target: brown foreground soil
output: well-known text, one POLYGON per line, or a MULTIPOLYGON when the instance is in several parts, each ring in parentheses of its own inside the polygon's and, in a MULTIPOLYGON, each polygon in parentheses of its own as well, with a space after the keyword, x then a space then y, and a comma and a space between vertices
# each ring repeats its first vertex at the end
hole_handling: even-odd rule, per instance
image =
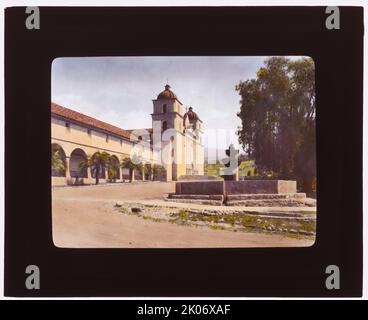
MULTIPOLYGON (((54 188, 52 192, 53 200, 52 211, 53 238, 55 246, 71 248, 187 248, 230 247, 294 247, 311 246, 315 240, 304 238, 292 238, 277 234, 272 234, 252 232, 236 232, 225 230, 214 230, 210 228, 174 224, 167 222, 158 222, 147 219, 143 219, 133 215, 118 214, 114 204, 126 201, 146 200, 162 202, 163 197, 174 190, 174 183, 147 182, 139 183, 93 186, 54 188)), ((285 207, 285 211, 291 210, 285 207)))

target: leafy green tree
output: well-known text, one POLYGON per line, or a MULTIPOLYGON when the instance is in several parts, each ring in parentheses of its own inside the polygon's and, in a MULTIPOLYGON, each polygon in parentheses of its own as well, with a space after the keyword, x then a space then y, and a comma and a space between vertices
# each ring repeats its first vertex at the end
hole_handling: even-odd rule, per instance
POLYGON ((97 186, 99 183, 100 175, 105 169, 108 164, 110 160, 110 155, 107 153, 98 151, 91 156, 87 156, 87 159, 81 162, 80 161, 79 167, 82 169, 87 168, 91 168, 91 172, 95 177, 95 182, 97 186))
POLYGON ((315 152, 315 84, 314 64, 312 59, 306 58, 291 60, 284 57, 271 57, 265 61, 265 65, 258 70, 256 79, 250 79, 239 83, 236 88, 241 98, 240 102, 241 106, 238 115, 242 122, 241 126, 238 131, 239 140, 247 154, 249 159, 255 159, 257 167, 260 173, 267 172, 280 178, 291 179, 297 179, 305 192, 311 192, 312 182, 316 175, 315 152))

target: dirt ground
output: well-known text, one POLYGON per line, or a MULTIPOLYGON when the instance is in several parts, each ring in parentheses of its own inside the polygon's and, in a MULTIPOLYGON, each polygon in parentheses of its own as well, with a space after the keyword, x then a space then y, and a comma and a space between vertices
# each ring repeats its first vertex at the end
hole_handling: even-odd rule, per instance
POLYGON ((235 232, 224 230, 214 230, 204 227, 183 226, 164 222, 157 222, 150 220, 145 220, 135 216, 118 214, 114 208, 115 204, 122 201, 141 200, 160 200, 168 193, 174 191, 174 183, 150 182, 139 182, 131 184, 101 185, 97 186, 65 187, 54 188, 52 192, 53 199, 52 212, 53 238, 54 243, 57 247, 78 248, 198 248, 221 247, 292 247, 309 246, 313 245, 313 240, 303 239, 296 239, 279 235, 256 233, 235 232))

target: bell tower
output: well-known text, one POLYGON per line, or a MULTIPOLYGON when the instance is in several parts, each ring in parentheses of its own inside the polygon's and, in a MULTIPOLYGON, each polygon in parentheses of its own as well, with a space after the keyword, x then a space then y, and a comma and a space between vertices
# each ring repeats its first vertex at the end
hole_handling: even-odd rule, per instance
POLYGON ((182 104, 171 88, 169 84, 165 84, 165 90, 158 94, 157 99, 153 99, 153 111, 152 115, 153 128, 157 128, 159 123, 161 130, 161 148, 159 157, 161 158, 161 164, 166 168, 166 180, 168 181, 177 180, 182 173, 180 171, 181 163, 183 162, 182 155, 183 137, 182 139, 183 131, 183 125, 182 104))
POLYGON ((186 166, 185 165, 186 175, 196 176, 204 174, 204 147, 202 141, 202 136, 203 132, 202 125, 202 121, 199 117, 196 112, 193 111, 193 107, 189 107, 189 110, 185 113, 183 117, 183 121, 185 137, 185 146, 184 144, 186 158, 185 162, 186 166))

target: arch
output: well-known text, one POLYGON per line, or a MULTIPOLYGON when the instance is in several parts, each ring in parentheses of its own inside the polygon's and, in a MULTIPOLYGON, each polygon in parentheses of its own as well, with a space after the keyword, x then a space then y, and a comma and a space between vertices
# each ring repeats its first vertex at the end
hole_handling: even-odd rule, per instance
POLYGON ((120 179, 120 163, 118 158, 114 155, 113 154, 110 158, 110 163, 108 168, 108 172, 109 178, 110 179, 114 181, 117 179, 120 179), (111 169, 113 170, 110 170, 111 169))
POLYGON ((162 131, 166 131, 167 129, 167 121, 163 121, 162 124, 162 131))
POLYGON ((78 148, 73 150, 70 156, 69 164, 70 170, 70 177, 87 178, 88 176, 87 171, 87 167, 81 167, 80 164, 85 161, 87 160, 87 155, 82 149, 78 148))
POLYGON ((135 180, 143 180, 142 171, 140 170, 134 169, 134 172, 135 180))
MULTIPOLYGON (((101 167, 99 169, 99 178, 101 179, 105 179, 106 177, 106 168, 107 164, 105 163, 103 163, 101 167)), ((91 174, 92 178, 96 178, 96 167, 97 166, 93 165, 91 167, 91 174)), ((96 151, 92 156, 92 161, 93 159, 97 153, 96 151)))
POLYGON ((131 179, 130 178, 130 170, 127 168, 123 168, 122 171, 122 179, 123 181, 131 179))
POLYGON ((67 166, 66 157, 65 153, 63 149, 59 144, 53 143, 51 146, 52 157, 51 172, 52 176, 57 177, 65 177, 66 175, 66 170, 67 166))
POLYGON ((247 172, 247 176, 251 176, 252 175, 250 170, 247 172))

